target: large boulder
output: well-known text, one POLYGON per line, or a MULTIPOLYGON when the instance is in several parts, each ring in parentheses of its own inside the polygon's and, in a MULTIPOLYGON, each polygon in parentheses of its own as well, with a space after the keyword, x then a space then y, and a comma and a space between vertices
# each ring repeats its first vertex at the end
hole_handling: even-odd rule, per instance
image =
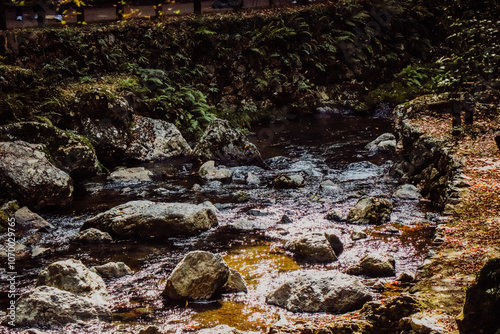
POLYGON ((36 286, 49 286, 73 293, 80 296, 88 298, 94 303, 109 307, 109 298, 104 281, 99 275, 89 269, 78 260, 70 259, 69 260, 59 261, 51 264, 41 271, 36 282, 36 286))
POLYGON ((155 119, 134 115, 133 118, 133 125, 131 129, 130 142, 125 152, 125 158, 146 162, 158 160, 184 155, 190 152, 191 148, 177 128, 172 124, 162 120, 155 119))
POLYGON ((256 165, 263 166, 265 165, 259 152, 256 146, 249 141, 244 134, 232 127, 228 121, 220 119, 214 119, 208 126, 199 142, 195 147, 192 155, 201 162, 210 160, 214 160, 219 163, 229 166, 248 165, 256 165))
POLYGON ((74 96, 75 103, 72 106, 71 114, 69 113, 57 121, 59 127, 70 129, 84 136, 89 139, 96 151, 99 160, 108 165, 115 165, 123 159, 124 153, 128 146, 133 122, 132 112, 133 110, 133 99, 130 95, 126 96, 121 96, 105 88, 92 88, 77 91, 74 96))
POLYGON ((35 144, 44 144, 51 159, 57 167, 66 172, 76 179, 84 178, 95 175, 98 171, 99 167, 99 163, 94 148, 86 138, 71 131, 65 131, 47 123, 35 122, 21 122, 0 126, 0 141, 12 141, 19 140, 35 144))
POLYGON ((458 327, 461 334, 471 334, 475 333, 496 334, 500 329, 500 258, 489 259, 481 269, 475 281, 467 290, 463 310, 457 318, 458 327))
POLYGON ((335 271, 326 271, 308 270, 294 275, 277 289, 270 293, 266 298, 267 303, 283 307, 293 312, 327 312, 340 314, 362 308, 363 304, 372 299, 371 295, 358 278, 335 271))
POLYGON ((353 275, 365 275, 371 277, 378 277, 395 276, 395 260, 391 255, 385 254, 373 253, 375 254, 368 254, 361 258, 358 264, 352 266, 347 269, 347 273, 353 275))
POLYGON ((208 300, 215 297, 222 292, 222 289, 227 282, 230 276, 230 269, 220 254, 214 254, 203 251, 195 251, 187 254, 184 258, 175 268, 168 279, 162 295, 167 298, 174 300, 208 300))
POLYGON ((312 232, 293 238, 287 242, 284 247, 293 253, 298 257, 307 260, 315 262, 332 262, 338 259, 324 233, 318 232, 312 232))
POLYGON ((358 201, 355 205, 349 212, 347 217, 347 221, 352 223, 369 224, 381 224, 386 222, 390 220, 390 216, 393 208, 392 203, 385 199, 381 198, 365 196, 358 200, 358 201))
POLYGON ((83 321, 106 321, 111 320, 112 315, 109 308, 99 303, 95 303, 92 299, 53 287, 47 286, 38 286, 34 290, 22 293, 16 302, 15 325, 19 327, 28 327, 33 326, 45 328, 46 327, 61 327, 68 323, 73 323, 83 321))
POLYGON ((69 204, 72 200, 73 188, 73 182, 69 175, 52 164, 43 151, 44 148, 40 145, 31 144, 21 141, 14 142, 0 142, 0 188, 5 190, 9 195, 15 198, 20 202, 27 205, 32 208, 37 209, 47 206, 57 205, 62 206, 69 204))
POLYGON ((211 207, 203 204, 198 205, 185 203, 160 203, 142 200, 128 202, 115 207, 88 220, 83 225, 82 230, 88 229, 93 227, 117 237, 122 238, 136 238, 167 237, 183 235, 195 235, 218 225, 218 221, 216 215, 211 207))

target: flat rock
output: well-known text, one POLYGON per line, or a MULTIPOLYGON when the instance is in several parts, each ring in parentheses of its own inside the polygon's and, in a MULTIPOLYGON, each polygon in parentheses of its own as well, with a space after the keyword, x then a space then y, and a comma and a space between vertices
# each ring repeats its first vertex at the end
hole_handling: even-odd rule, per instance
POLYGON ((270 293, 266 298, 267 303, 283 307, 293 312, 316 312, 345 313, 361 308, 365 302, 369 301, 373 298, 358 278, 336 271, 327 271, 307 270, 291 276, 288 280, 277 289, 270 293))
POLYGON ((109 233, 113 236, 121 238, 137 238, 166 237, 184 235, 195 235, 218 225, 218 220, 212 208, 203 204, 198 205, 185 203, 160 203, 142 200, 125 203, 100 214, 86 221, 81 229, 84 230, 93 227, 109 233))

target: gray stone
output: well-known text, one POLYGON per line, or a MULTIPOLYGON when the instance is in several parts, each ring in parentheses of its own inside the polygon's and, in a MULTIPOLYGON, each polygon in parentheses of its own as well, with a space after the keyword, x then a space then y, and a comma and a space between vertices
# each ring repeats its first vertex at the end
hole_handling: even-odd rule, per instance
POLYGON ((198 173, 201 178, 208 180, 229 180, 232 178, 233 172, 229 169, 225 168, 221 168, 215 167, 215 161, 211 160, 210 160, 206 162, 199 168, 199 169, 198 173))
POLYGON ((89 298, 56 288, 48 286, 38 286, 34 290, 22 293, 16 302, 16 311, 15 322, 16 326, 23 327, 33 326, 40 327, 61 327, 69 323, 73 323, 83 321, 110 321, 112 314, 108 307, 89 298))
POLYGON ((378 277, 395 276, 395 260, 391 255, 385 254, 373 253, 375 254, 368 254, 361 258, 358 264, 353 266, 349 267, 346 272, 352 275, 365 275, 371 277, 378 277))
POLYGON ((115 182, 133 183, 140 182, 148 182, 152 181, 153 173, 149 170, 143 167, 135 167, 131 168, 124 168, 118 169, 111 173, 108 177, 108 181, 115 182))
POLYGON ((94 303, 108 307, 110 303, 105 283, 100 276, 90 270, 78 260, 70 259, 69 260, 59 261, 51 264, 41 271, 36 282, 36 286, 48 286, 60 289, 90 299, 94 303))
POLYGON ((138 200, 125 203, 100 214, 86 221, 81 229, 84 230, 93 227, 109 233, 113 236, 121 238, 137 238, 166 237, 184 235, 195 235, 218 225, 218 221, 216 215, 212 209, 203 204, 199 205, 184 203, 158 203, 145 200, 138 200))
POLYGON ((371 142, 366 145, 365 148, 375 153, 394 153, 397 145, 396 139, 394 135, 390 133, 386 133, 381 135, 371 142))
POLYGON ((324 234, 331 247, 335 253, 337 257, 342 253, 344 249, 342 241, 340 239, 334 232, 330 231, 326 231, 324 234))
POLYGON ((214 160, 219 163, 229 166, 248 165, 254 165, 265 166, 259 151, 254 144, 248 141, 244 134, 237 130, 233 129, 228 121, 219 119, 214 119, 208 126, 200 140, 193 150, 193 156, 201 162, 210 160, 214 160))
POLYGON ((304 179, 301 175, 297 175, 279 174, 273 181, 273 185, 275 188, 282 189, 291 189, 301 187, 305 186, 304 185, 304 179))
POLYGON ((49 229, 53 227, 53 226, 40 216, 38 214, 34 213, 27 207, 23 207, 15 212, 14 217, 16 221, 16 227, 23 229, 49 229))
POLYGON ((333 221, 341 222, 346 220, 345 219, 342 214, 338 209, 330 209, 327 213, 325 217, 325 219, 333 221))
POLYGON ((133 125, 131 129, 130 142, 125 152, 125 157, 143 162, 160 160, 173 157, 185 155, 189 153, 191 149, 187 142, 177 128, 172 124, 162 120, 134 115, 133 121, 133 125))
MULTIPOLYGON (((424 312, 413 314, 408 317, 408 323, 412 330, 416 333, 428 333, 437 334, 442 333, 442 334, 450 332, 446 328, 442 323, 442 319, 435 318, 431 315, 424 312)), ((472 333, 482 333, 480 332, 469 332, 472 333)), ((493 331, 489 333, 494 333, 493 331)))
POLYGON ((353 229, 353 231, 351 233, 351 239, 355 241, 367 238, 367 234, 362 230, 358 228, 359 229, 353 229))
POLYGON ((113 241, 113 240, 110 234, 106 232, 101 231, 95 228, 90 228, 85 230, 81 231, 74 236, 72 240, 75 242, 84 243, 94 244, 103 243, 108 243, 113 241))
POLYGON ((365 196, 358 200, 356 204, 349 212, 347 217, 347 221, 352 223, 371 224, 381 224, 389 221, 393 206, 388 200, 381 198, 371 197, 365 196))
POLYGON ((266 298, 267 303, 283 307, 293 312, 319 312, 344 313, 358 309, 362 307, 364 303, 372 299, 371 295, 358 278, 335 271, 325 271, 307 270, 296 274, 291 274, 291 277, 277 289, 270 293, 266 298))
POLYGON ((242 276, 239 272, 234 269, 230 269, 230 274, 228 279, 226 283, 223 287, 222 289, 224 293, 235 293, 242 292, 247 293, 248 291, 246 284, 242 276))
POLYGON ((165 297, 175 300, 208 300, 217 296, 230 277, 230 270, 220 254, 214 254, 203 251, 195 251, 187 254, 184 258, 175 268, 168 278, 165 288, 162 294, 165 297))
POLYGON ((422 196, 419 191, 418 188, 413 185, 409 184, 405 184, 397 188, 393 196, 398 198, 416 200, 422 198, 422 196))
POLYGON ((309 261, 318 262, 332 262, 337 260, 337 256, 326 238, 324 233, 318 232, 314 232, 298 236, 288 241, 284 247, 293 253, 298 257, 309 261))
POLYGON ((42 146, 19 141, 14 142, 0 142, 0 173, 0 189, 3 188, 11 196, 15 198, 20 202, 36 209, 51 205, 62 206, 69 204, 72 200, 73 188, 73 184, 72 180, 68 174, 54 166, 47 158, 42 146))
POLYGON ((93 271, 102 277, 109 278, 116 277, 120 277, 133 274, 133 271, 125 263, 121 262, 110 262, 103 265, 91 267, 90 270, 93 271))
POLYGON ((412 272, 408 271, 405 271, 401 272, 396 280, 403 283, 410 283, 414 281, 415 281, 415 274, 412 272))

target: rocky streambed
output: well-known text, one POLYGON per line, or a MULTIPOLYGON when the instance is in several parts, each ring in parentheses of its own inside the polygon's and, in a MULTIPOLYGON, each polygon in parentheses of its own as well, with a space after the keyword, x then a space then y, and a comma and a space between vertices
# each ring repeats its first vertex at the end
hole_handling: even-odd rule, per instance
MULTIPOLYGON (((36 283, 39 295, 53 295, 48 286, 49 278, 40 279, 42 270, 58 274, 57 270, 75 265, 82 282, 99 282, 85 290, 98 291, 99 306, 82 322, 51 323, 41 320, 20 321, 18 327, 9 331, 21 331, 22 327, 58 325, 73 333, 94 333, 183 332, 217 332, 231 332, 225 325, 241 331, 268 332, 271 325, 298 326, 308 323, 327 323, 339 321, 344 313, 359 310, 365 303, 382 299, 399 295, 413 280, 429 249, 439 217, 415 187, 405 184, 391 175, 395 160, 395 138, 387 133, 393 131, 390 119, 347 116, 322 113, 314 116, 263 124, 248 136, 262 154, 262 160, 248 161, 249 166, 206 162, 201 168, 191 160, 181 158, 126 166, 105 177, 97 177, 76 187, 73 203, 62 209, 42 209, 37 214, 25 213, 40 225, 18 240, 16 290, 33 298, 36 283), (180 289, 166 291, 166 286, 175 286, 173 270, 188 255, 199 251, 217 255, 209 260, 222 268, 212 295, 204 285, 201 294, 184 295, 180 289), (239 286, 226 289, 225 284, 240 277, 239 286)), ((9 306, 8 287, 2 279, 1 306, 9 306)), ((208 284, 205 276, 200 283, 208 284)))

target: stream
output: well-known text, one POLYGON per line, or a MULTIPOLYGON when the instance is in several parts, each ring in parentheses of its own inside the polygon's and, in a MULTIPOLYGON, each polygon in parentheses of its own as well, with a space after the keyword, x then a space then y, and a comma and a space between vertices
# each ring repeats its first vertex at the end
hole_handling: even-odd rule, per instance
MULTIPOLYGON (((104 179, 95 179, 78 189, 73 204, 63 209, 43 211, 39 214, 55 227, 46 233, 38 234, 39 244, 52 250, 34 258, 17 261, 19 293, 32 289, 39 271, 54 261, 72 258, 81 260, 87 266, 98 265, 113 261, 123 261, 134 271, 134 275, 104 280, 114 304, 112 323, 71 324, 65 327, 65 333, 136 333, 147 325, 154 325, 164 332, 186 333, 223 324, 242 330, 262 333, 282 315, 292 323, 332 321, 337 315, 294 313, 265 303, 265 296, 281 283, 288 272, 309 269, 344 271, 368 252, 390 253, 396 261, 396 277, 373 279, 363 278, 363 283, 369 287, 375 299, 397 294, 401 289, 390 284, 403 271, 416 271, 423 261, 431 244, 435 226, 431 219, 436 215, 425 200, 404 200, 391 196, 400 183, 388 174, 395 156, 374 154, 365 149, 365 145, 383 133, 393 131, 390 119, 324 114, 317 114, 254 127, 248 136, 257 146, 271 168, 267 170, 256 167, 232 167, 233 179, 229 184, 216 181, 204 182, 198 177, 190 161, 181 159, 142 165, 154 173, 154 182, 109 183, 104 179), (137 198, 163 202, 184 202, 201 203, 208 200, 218 208, 219 227, 193 237, 171 238, 163 240, 121 240, 101 245, 74 244, 71 240, 86 219, 115 206, 137 198), (187 253, 194 250, 204 250, 222 254, 228 265, 241 273, 248 287, 248 293, 225 295, 218 301, 183 305, 167 303, 160 295, 170 272, 187 253), (333 230, 344 244, 344 250, 336 262, 325 264, 308 263, 296 259, 282 247, 287 240, 300 233, 333 230), (382 225, 358 225, 336 222, 324 219, 329 209, 336 209, 345 216, 362 195, 387 197, 394 205, 390 222, 382 225), (305 178, 305 186, 297 189, 274 189, 270 183, 279 173, 300 174, 305 178), (353 241, 350 236, 354 229, 362 229, 368 238, 353 241), (245 176, 250 172, 256 176, 256 184, 246 185, 245 176), (326 180, 332 180, 335 186, 319 187, 326 180), (280 223, 285 214, 292 223, 280 223), (244 224, 234 224, 244 218, 244 224)), ((2 279, 0 289, 0 309, 4 310, 8 304, 6 282, 2 279)))

